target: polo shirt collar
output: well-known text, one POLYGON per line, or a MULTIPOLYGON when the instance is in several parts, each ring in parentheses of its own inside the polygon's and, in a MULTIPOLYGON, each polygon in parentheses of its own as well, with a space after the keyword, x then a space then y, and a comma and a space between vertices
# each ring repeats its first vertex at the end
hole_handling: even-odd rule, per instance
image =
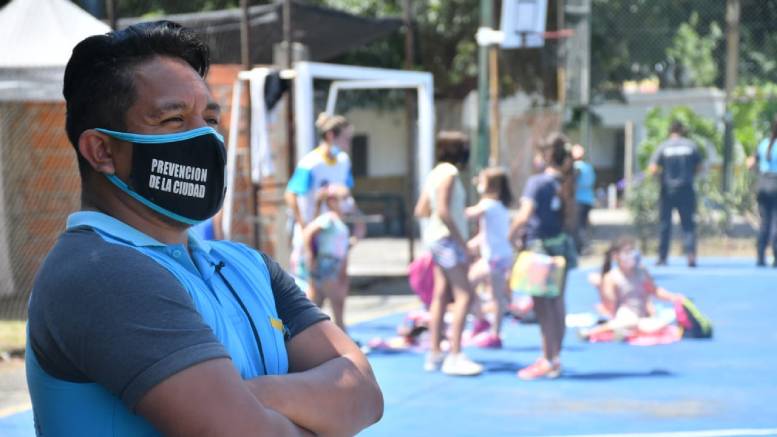
MULTIPOLYGON (((135 228, 109 215, 95 211, 79 211, 68 216, 67 223, 67 229, 83 226, 88 226, 137 247, 167 247, 168 245, 159 241, 135 228)), ((188 232, 189 243, 192 245, 192 249, 200 249, 206 252, 210 252, 211 247, 209 242, 198 237, 191 232, 188 232)))

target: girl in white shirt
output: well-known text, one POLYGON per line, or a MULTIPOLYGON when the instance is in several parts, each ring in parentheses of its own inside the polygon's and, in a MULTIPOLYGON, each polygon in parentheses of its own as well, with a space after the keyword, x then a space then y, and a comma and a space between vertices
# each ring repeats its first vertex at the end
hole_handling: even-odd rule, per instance
POLYGON ((477 188, 481 198, 479 202, 466 210, 467 218, 478 219, 479 233, 470 241, 469 246, 479 248, 480 260, 474 264, 470 270, 470 280, 474 283, 484 283, 488 285, 493 296, 493 321, 490 332, 484 335, 477 332, 487 330, 489 324, 482 318, 476 322, 473 331, 475 344, 482 347, 501 348, 502 344, 500 336, 503 316, 508 307, 509 291, 507 284, 508 274, 513 263, 513 250, 509 238, 510 218, 508 208, 513 200, 506 171, 502 168, 492 167, 483 170, 478 177, 477 188))

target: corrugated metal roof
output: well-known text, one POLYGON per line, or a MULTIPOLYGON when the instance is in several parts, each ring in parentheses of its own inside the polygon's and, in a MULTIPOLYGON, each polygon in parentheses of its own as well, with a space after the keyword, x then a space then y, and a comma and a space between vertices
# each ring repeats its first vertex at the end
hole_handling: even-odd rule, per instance
MULTIPOLYGON (((402 23, 399 18, 387 18, 377 19, 358 16, 332 9, 307 4, 298 0, 292 2, 293 40, 307 46, 311 61, 327 61, 350 50, 361 47, 398 29, 402 23)), ((198 31, 208 43, 211 49, 211 63, 233 64, 240 63, 240 8, 218 11, 170 15, 153 18, 171 20, 198 31)), ((249 7, 250 35, 252 47, 251 59, 254 64, 271 64, 273 60, 273 46, 282 41, 282 26, 283 18, 281 1, 272 4, 249 7)), ((151 20, 147 18, 130 18, 119 20, 119 27, 123 28, 133 24, 151 20)))

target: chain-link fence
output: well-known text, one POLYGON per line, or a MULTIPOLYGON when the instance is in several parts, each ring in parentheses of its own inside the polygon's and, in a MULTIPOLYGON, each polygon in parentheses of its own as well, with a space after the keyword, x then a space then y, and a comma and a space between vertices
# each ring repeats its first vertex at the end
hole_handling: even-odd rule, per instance
POLYGON ((26 307, 35 273, 59 234, 64 228, 67 215, 79 206, 80 185, 75 154, 65 135, 64 126, 65 102, 57 101, 26 100, 20 94, 17 100, 0 101, 0 206, 0 303, 0 319, 26 319, 26 307))
MULTIPOLYGON (((600 172, 600 184, 617 184, 622 188, 626 175, 640 173, 653 144, 667 135, 668 120, 678 118, 691 128, 707 153, 708 176, 717 178, 727 152, 725 134, 727 120, 734 141, 729 141, 735 178, 741 176, 740 168, 759 140, 768 134, 768 125, 777 108, 774 89, 777 82, 777 39, 768 31, 777 17, 777 0, 680 0, 632 1, 610 0, 565 0, 564 17, 565 27, 575 31, 562 48, 566 78, 566 127, 573 137, 589 146, 589 157, 600 172)), ((728 185, 736 188, 736 180, 728 185)))

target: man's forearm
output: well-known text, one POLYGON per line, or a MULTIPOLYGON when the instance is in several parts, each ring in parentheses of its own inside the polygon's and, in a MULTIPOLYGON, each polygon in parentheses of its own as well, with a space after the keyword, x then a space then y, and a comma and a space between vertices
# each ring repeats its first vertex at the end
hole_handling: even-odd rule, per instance
POLYGON ((308 371, 275 376, 262 376, 246 382, 250 390, 260 402, 287 417, 296 424, 322 436, 338 436, 353 435, 380 419, 383 409, 383 402, 380 390, 368 365, 361 366, 357 365, 358 359, 352 360, 346 357, 338 357, 308 371))

